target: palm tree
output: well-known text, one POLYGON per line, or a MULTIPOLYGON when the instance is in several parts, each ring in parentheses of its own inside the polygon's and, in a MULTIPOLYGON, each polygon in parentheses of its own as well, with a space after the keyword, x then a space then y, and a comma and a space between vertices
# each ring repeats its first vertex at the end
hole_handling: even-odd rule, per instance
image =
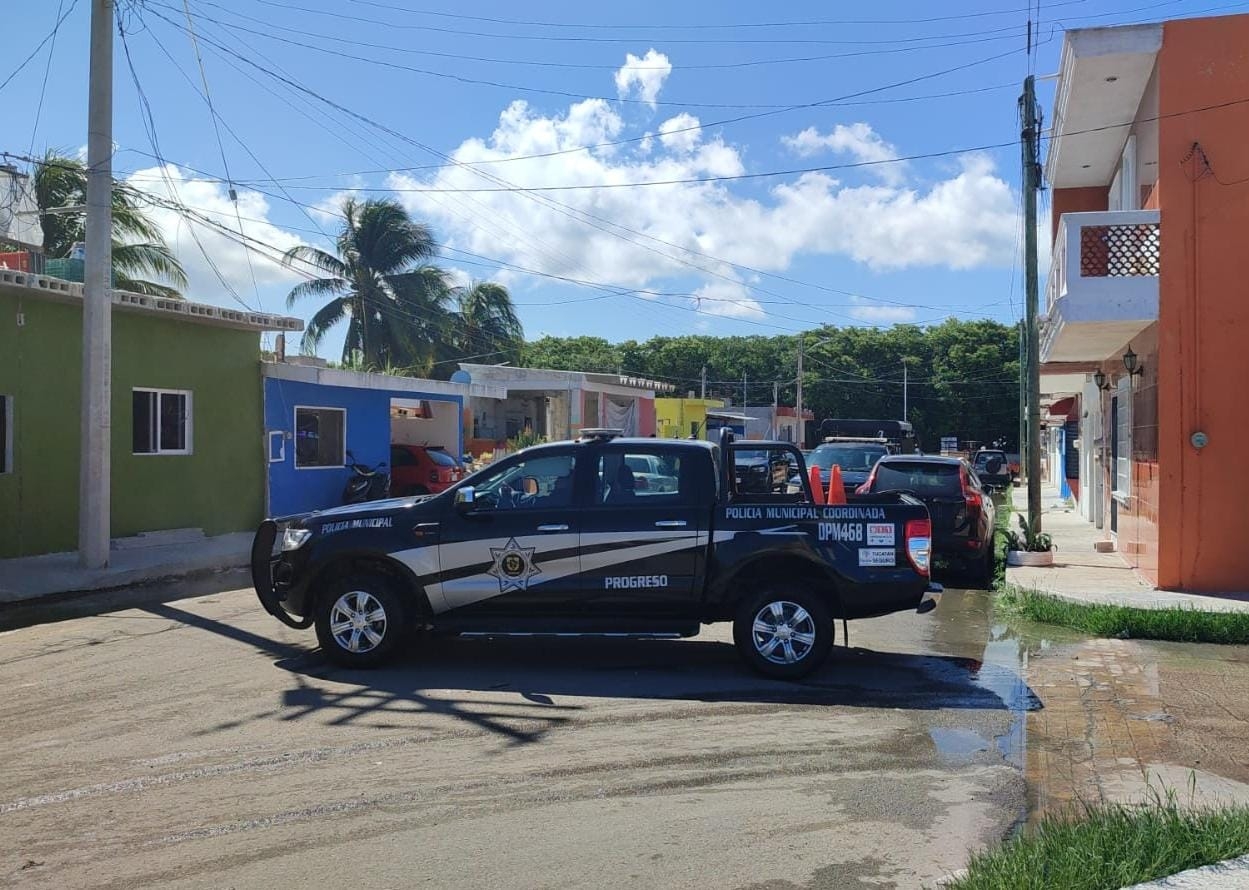
POLYGON ((329 329, 344 320, 349 322, 343 349, 343 363, 373 369, 390 366, 427 370, 445 330, 449 284, 444 271, 427 263, 436 255, 436 244, 429 228, 413 221, 399 203, 388 199, 372 199, 361 202, 349 197, 342 205, 343 227, 337 239, 337 255, 309 245, 299 245, 286 252, 284 260, 289 267, 311 266, 326 276, 299 283, 287 296, 288 308, 306 297, 331 297, 307 323, 302 343, 303 352, 312 353, 329 329))
POLYGON ((523 329, 507 288, 499 284, 487 281, 456 288, 451 292, 456 306, 452 316, 454 326, 449 343, 461 357, 475 355, 490 356, 489 362, 518 361, 524 340, 523 329))
MULTIPOLYGON (((142 195, 132 187, 115 180, 112 192, 112 250, 114 287, 153 296, 181 299, 180 289, 187 286, 186 272, 167 246, 159 229, 141 210, 142 195), (148 280, 137 276, 154 276, 169 283, 148 280)), ((87 175, 85 165, 77 159, 49 150, 35 168, 34 188, 43 236, 43 255, 52 258, 67 257, 75 243, 85 241, 85 214, 81 212, 49 212, 56 208, 85 205, 86 199, 87 175)))

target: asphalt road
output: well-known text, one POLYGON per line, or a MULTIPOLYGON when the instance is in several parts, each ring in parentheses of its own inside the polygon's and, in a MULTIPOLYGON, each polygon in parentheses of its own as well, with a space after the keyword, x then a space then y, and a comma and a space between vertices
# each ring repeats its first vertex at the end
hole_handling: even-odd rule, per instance
POLYGON ((994 644, 982 595, 952 591, 933 615, 905 614, 851 624, 851 642, 806 684, 782 684, 757 678, 739 663, 724 625, 686 642, 425 639, 397 665, 370 673, 333 669, 318 654, 312 634, 288 630, 263 613, 250 592, 235 590, 0 632, 0 745, 0 884, 25 888, 111 887, 772 888, 918 887, 964 865, 967 851, 997 840, 1024 816, 1025 798, 1017 745, 1031 697, 1009 647, 994 644))

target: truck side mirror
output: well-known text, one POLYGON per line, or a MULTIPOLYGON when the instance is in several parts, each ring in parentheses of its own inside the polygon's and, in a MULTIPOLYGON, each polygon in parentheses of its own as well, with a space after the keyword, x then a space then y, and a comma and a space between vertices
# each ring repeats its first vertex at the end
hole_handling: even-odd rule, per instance
POLYGON ((476 494, 474 486, 464 486, 456 490, 455 499, 455 505, 457 510, 461 512, 469 512, 474 508, 476 501, 476 494))

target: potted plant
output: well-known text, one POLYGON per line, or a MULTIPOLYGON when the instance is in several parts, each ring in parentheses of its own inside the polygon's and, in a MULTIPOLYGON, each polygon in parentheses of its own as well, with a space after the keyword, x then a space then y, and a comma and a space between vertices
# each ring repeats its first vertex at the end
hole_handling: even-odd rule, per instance
POLYGON ((1010 530, 1005 531, 1007 546, 1007 564, 1013 566, 1053 566, 1053 552, 1055 548, 1051 535, 1034 530, 1023 515, 1019 515, 1017 519, 1021 532, 1010 530))

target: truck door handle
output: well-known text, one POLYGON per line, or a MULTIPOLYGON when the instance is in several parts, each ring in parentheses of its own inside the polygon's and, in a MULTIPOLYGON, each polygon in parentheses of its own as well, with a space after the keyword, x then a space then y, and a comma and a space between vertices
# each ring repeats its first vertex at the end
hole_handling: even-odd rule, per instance
POLYGON ((666 528, 682 528, 687 526, 687 522, 684 520, 661 520, 654 523, 655 527, 666 528))
POLYGON ((561 532, 568 531, 569 526, 565 524, 551 524, 547 525, 540 525, 536 528, 538 532, 561 532))

